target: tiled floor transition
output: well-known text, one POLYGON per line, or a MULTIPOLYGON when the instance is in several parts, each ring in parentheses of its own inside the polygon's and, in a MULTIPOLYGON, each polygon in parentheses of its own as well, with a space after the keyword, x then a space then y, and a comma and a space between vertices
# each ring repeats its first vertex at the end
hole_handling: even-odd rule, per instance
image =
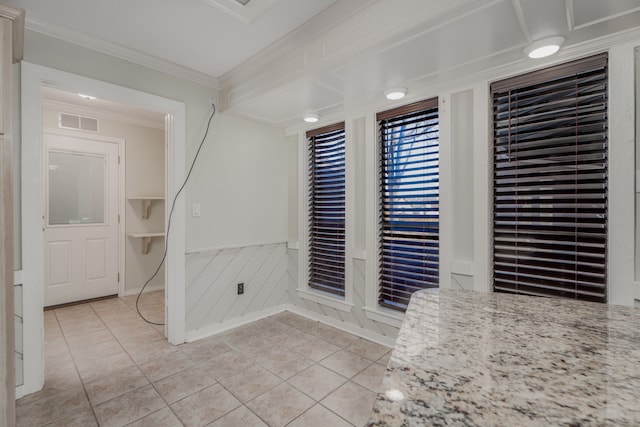
MULTIPOLYGON (((390 354, 388 348, 314 321, 286 312, 250 324, 210 338, 175 347, 167 343, 163 335, 163 327, 149 325, 136 316, 135 296, 89 303, 45 312, 45 385, 42 391, 17 400, 17 426, 109 427, 128 426, 190 426, 243 427, 264 426, 319 427, 362 426, 368 418, 390 354)), ((163 320, 164 298, 162 291, 143 295, 141 310, 151 321, 163 320)))

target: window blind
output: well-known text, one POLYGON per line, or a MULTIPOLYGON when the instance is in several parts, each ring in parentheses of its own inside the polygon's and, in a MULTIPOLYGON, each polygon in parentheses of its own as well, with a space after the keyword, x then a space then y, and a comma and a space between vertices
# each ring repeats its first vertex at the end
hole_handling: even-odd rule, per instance
POLYGON ((379 260, 379 305, 390 308, 405 311, 413 292, 423 288, 438 287, 439 275, 439 141, 438 100, 435 98, 379 113, 377 117, 379 125, 379 185, 380 189, 379 260))
POLYGON ((309 161, 309 287, 344 296, 345 266, 345 137, 344 122, 334 125, 307 132, 309 161))
POLYGON ((606 302, 606 271, 608 163, 607 159, 608 141, 608 89, 607 54, 602 54, 492 84, 494 157, 493 186, 493 268, 494 290, 524 294, 606 302))

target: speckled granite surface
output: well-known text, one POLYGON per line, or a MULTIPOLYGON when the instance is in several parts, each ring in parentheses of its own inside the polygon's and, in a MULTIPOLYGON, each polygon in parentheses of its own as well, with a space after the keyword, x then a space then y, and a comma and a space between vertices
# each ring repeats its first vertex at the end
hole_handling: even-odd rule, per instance
POLYGON ((494 293, 480 293, 469 291, 428 290, 417 292, 413 297, 407 312, 368 426, 582 426, 640 426, 640 309, 581 302, 494 293), (388 396, 390 390, 401 391, 405 400, 392 401, 388 396))

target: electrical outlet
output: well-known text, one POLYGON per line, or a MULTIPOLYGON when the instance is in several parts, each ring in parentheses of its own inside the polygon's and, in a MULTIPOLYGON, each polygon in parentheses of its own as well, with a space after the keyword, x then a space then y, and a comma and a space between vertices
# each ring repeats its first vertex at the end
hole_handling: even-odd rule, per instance
POLYGON ((244 294, 244 283, 238 283, 237 286, 237 294, 239 295, 244 294))
POLYGON ((215 100, 212 98, 210 98, 209 101, 209 108, 213 110, 214 108, 215 110, 215 100))

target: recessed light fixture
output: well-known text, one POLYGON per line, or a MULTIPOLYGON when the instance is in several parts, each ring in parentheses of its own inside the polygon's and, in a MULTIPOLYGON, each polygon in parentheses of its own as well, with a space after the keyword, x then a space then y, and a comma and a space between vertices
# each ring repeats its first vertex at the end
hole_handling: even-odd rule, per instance
POLYGON ((317 114, 309 113, 311 114, 306 114, 303 118, 304 121, 308 123, 315 123, 319 121, 319 117, 317 114))
POLYGON ((558 51, 565 40, 564 37, 558 36, 554 37, 551 37, 539 40, 531 44, 524 49, 524 53, 526 53, 530 58, 537 59, 546 57, 552 55, 558 51))
POLYGON ((96 97, 79 93, 77 95, 82 98, 88 100, 93 100, 97 99, 96 97))
POLYGON ((404 98, 404 97, 407 93, 407 89, 405 88, 394 88, 388 90, 384 92, 385 96, 388 100, 398 100, 404 98))

